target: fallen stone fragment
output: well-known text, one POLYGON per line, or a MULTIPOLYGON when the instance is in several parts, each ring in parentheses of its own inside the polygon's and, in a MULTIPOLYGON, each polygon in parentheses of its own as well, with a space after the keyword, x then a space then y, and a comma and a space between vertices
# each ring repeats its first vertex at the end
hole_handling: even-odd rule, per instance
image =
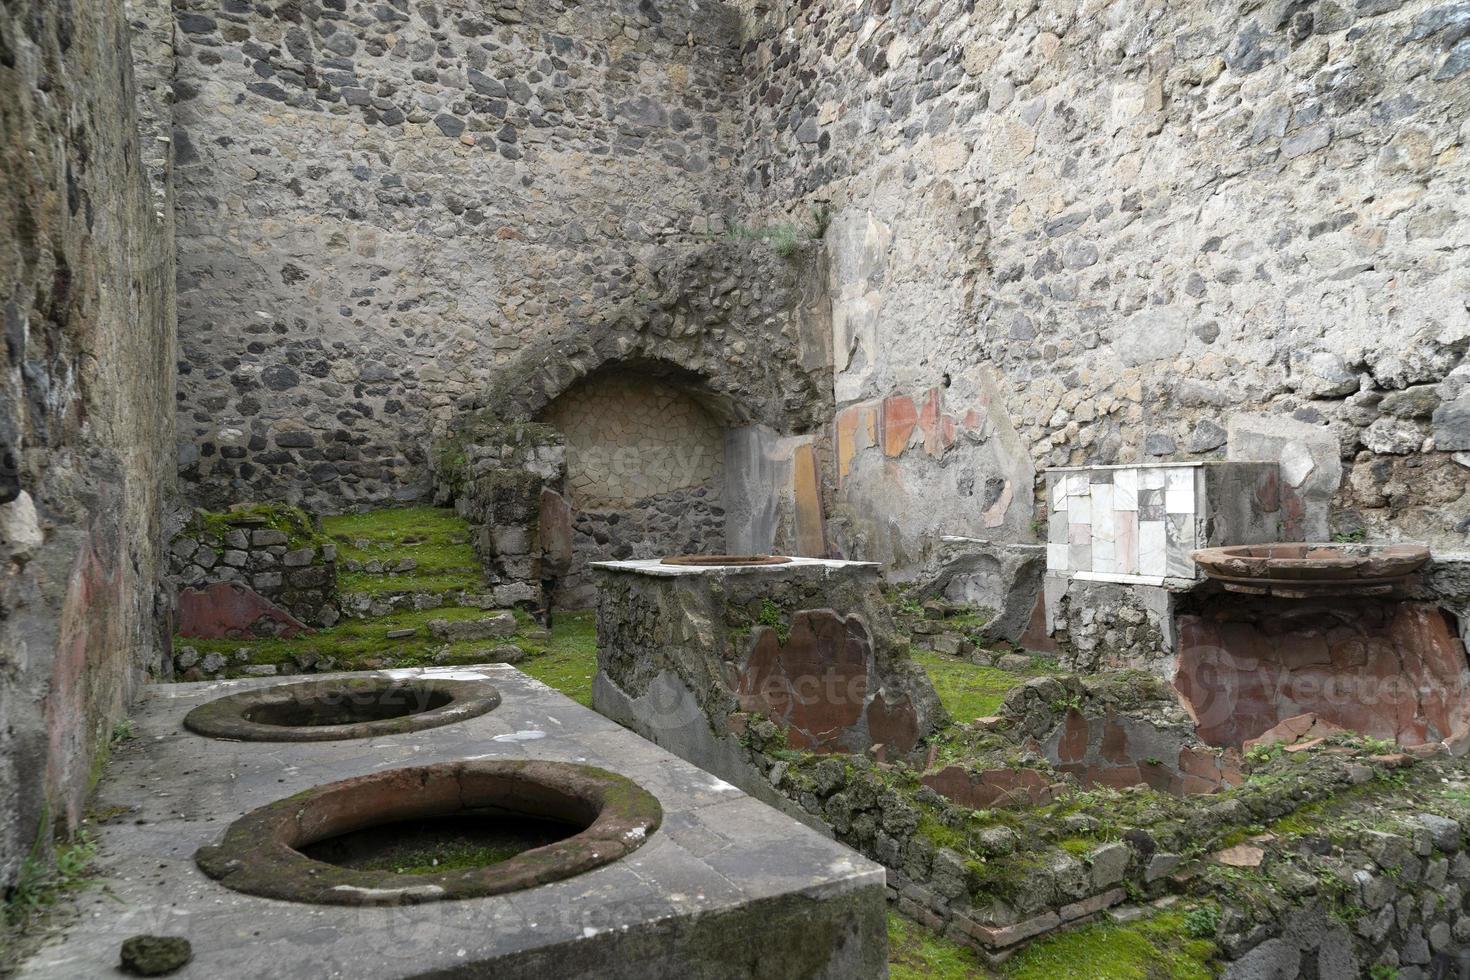
POLYGON ((181 937, 168 937, 148 935, 138 935, 125 940, 121 947, 121 968, 126 972, 139 976, 159 976, 174 972, 189 962, 192 957, 192 949, 189 941, 181 937))
POLYGON ((497 615, 476 620, 457 621, 440 619, 430 620, 427 624, 429 631, 436 637, 453 642, 465 640, 478 640, 509 637, 516 632, 517 624, 513 614, 505 612, 497 615))
POLYGON ((1260 867, 1264 860, 1265 852, 1262 848, 1245 844, 1229 847, 1217 852, 1212 856, 1215 861, 1230 867, 1253 869, 1260 867))

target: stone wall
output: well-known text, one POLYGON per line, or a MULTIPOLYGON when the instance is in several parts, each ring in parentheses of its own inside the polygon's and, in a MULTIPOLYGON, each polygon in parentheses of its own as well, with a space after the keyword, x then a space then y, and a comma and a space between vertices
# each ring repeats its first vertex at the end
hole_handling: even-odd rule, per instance
POLYGON ((162 548, 162 495, 172 482, 174 368, 171 155, 167 141, 173 28, 166 2, 106 0, 21 0, 0 11, 0 268, 0 531, 0 800, 0 892, 12 885, 33 839, 77 828, 95 768, 144 671, 161 671, 167 634, 154 620, 168 606, 159 589, 162 548))
POLYGON ((472 545, 484 571, 488 602, 499 608, 515 606, 537 610, 548 610, 558 583, 571 569, 573 535, 571 510, 565 499, 566 450, 564 437, 544 423, 504 423, 480 413, 459 417, 453 434, 436 448, 434 478, 438 500, 451 501, 470 527, 472 545))
MULTIPOLYGON (((335 544, 325 537, 302 510, 289 507, 245 507, 218 515, 200 511, 170 543, 169 571, 180 587, 178 632, 185 636, 213 636, 230 626, 231 618, 221 616, 208 597, 211 586, 227 583, 252 592, 285 610, 303 625, 331 627, 340 619, 335 544)), ((280 623, 271 624, 264 635, 276 635, 280 623)))
POLYGON ((1157 458, 1237 458, 1228 423, 1241 411, 1322 434, 1333 446, 1339 529, 1464 546, 1470 514, 1465 353, 1470 340, 1464 194, 1470 55, 1464 37, 1464 3, 1292 1, 1246 8, 1197 1, 1156 7, 1117 3, 897 0, 791 5, 741 0, 747 22, 742 170, 750 211, 799 217, 827 207, 838 407, 941 384, 982 365, 996 373, 998 392, 988 411, 1009 421, 1034 465, 1117 463, 1157 458))
POLYGON ((503 376, 513 387, 526 381, 518 355, 561 336, 586 336, 620 307, 658 294, 657 276, 725 231, 734 195, 736 16, 720 6, 622 1, 529 0, 428 2, 188 0, 178 5, 180 104, 175 132, 180 174, 181 473, 196 502, 217 507, 241 496, 304 502, 326 513, 427 492, 426 444, 459 397, 476 394, 503 376))

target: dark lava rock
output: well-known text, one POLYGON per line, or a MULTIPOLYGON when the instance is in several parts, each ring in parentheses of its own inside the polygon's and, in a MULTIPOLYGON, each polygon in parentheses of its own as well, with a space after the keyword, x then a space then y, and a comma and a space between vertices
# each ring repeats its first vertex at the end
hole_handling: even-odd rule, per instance
POLYGON ((124 971, 139 976, 159 976, 173 972, 185 965, 193 957, 190 941, 180 937, 167 937, 147 935, 138 935, 124 941, 121 948, 121 966, 124 971))

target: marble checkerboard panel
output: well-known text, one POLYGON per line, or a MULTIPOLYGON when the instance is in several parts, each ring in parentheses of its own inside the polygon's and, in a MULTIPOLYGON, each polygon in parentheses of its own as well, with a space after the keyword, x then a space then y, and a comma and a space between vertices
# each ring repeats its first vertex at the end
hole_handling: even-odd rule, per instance
POLYGON ((1162 577, 1194 577, 1196 573, 1190 554, 1197 546, 1197 525, 1204 511, 1202 470, 1195 466, 1147 466, 1132 468, 1107 467, 1081 470, 1072 469, 1049 471, 1047 478, 1050 518, 1047 555, 1049 572, 1073 574, 1080 572, 1151 579, 1162 577))

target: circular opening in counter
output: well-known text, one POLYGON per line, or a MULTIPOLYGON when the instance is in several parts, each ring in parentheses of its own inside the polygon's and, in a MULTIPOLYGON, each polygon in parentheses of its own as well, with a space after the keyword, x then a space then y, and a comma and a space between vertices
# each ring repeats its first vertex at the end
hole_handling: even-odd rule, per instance
POLYGON ((254 810, 230 825, 221 844, 200 848, 195 859, 205 873, 233 890, 264 897, 317 904, 396 905, 487 896, 517 891, 568 878, 615 862, 640 847, 662 822, 658 800, 631 780, 599 768, 567 763, 504 760, 449 763, 389 770, 321 786, 254 810))
POLYGON ((680 555, 661 558, 661 564, 676 566, 711 567, 740 567, 779 565, 791 562, 790 557, 766 555, 680 555))
POLYGON ((484 714, 500 705, 500 693, 486 680, 399 679, 383 676, 372 676, 291 683, 247 690, 195 707, 183 721, 192 732, 210 737, 246 741, 328 741, 407 733, 442 726, 484 714))

